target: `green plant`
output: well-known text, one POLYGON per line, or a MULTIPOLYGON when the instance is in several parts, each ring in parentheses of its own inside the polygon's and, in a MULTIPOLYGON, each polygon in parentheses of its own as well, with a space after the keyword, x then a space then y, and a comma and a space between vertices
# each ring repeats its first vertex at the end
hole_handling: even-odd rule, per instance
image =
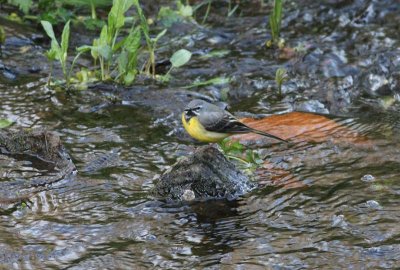
POLYGON ((171 65, 171 67, 167 73, 167 76, 174 68, 178 68, 184 65, 189 61, 190 61, 192 54, 191 52, 185 49, 180 49, 173 54, 170 59, 171 65))
POLYGON ((212 0, 208 0, 208 2, 206 12, 204 18, 203 16, 202 24, 204 24, 208 17, 209 13, 211 9, 212 0))
POLYGON ((207 5, 206 9, 205 14, 203 17, 202 24, 204 24, 208 17, 209 13, 211 9, 212 1, 214 0, 207 0, 203 1, 196 5, 193 9, 194 12, 198 12, 196 11, 198 10, 204 6, 207 5))
MULTIPOLYGON (((99 38, 93 40, 93 42, 91 46, 86 45, 82 46, 77 49, 80 53, 90 51, 93 59, 99 62, 101 72, 100 77, 103 82, 111 78, 110 71, 113 61, 113 56, 122 48, 125 55, 128 56, 132 55, 133 51, 133 47, 139 47, 128 44, 137 33, 130 33, 127 38, 116 44, 116 41, 122 28, 125 24, 125 12, 134 4, 129 0, 114 0, 113 5, 108 15, 107 24, 102 27, 99 38)), ((120 70, 124 69, 123 73, 127 73, 128 66, 131 66, 133 61, 126 61, 131 63, 127 63, 123 64, 121 59, 119 64, 120 70)), ((119 79, 123 74, 117 76, 119 79)))
POLYGON ((27 14, 31 8, 33 4, 32 0, 8 0, 7 2, 12 5, 16 6, 25 14, 27 14))
MULTIPOLYGON (((66 83, 68 88, 71 81, 77 82, 76 87, 80 89, 84 89, 87 82, 93 81, 96 77, 103 81, 111 79, 119 83, 130 85, 135 80, 136 76, 139 72, 138 65, 138 56, 141 48, 142 32, 145 38, 149 57, 146 62, 144 72, 155 77, 155 53, 158 40, 165 34, 166 30, 161 31, 155 38, 150 38, 149 26, 141 8, 138 0, 114 0, 110 11, 108 15, 107 23, 102 27, 99 37, 93 40, 92 45, 85 45, 76 49, 78 53, 75 57, 69 69, 67 69, 67 56, 69 33, 69 20, 64 28, 60 45, 55 37, 51 23, 46 21, 41 22, 47 34, 51 39, 51 47, 45 54, 52 64, 55 60, 59 60, 61 65, 66 83), (77 73, 76 79, 71 77, 75 62, 81 54, 89 51, 97 69, 83 70, 77 73), (137 9, 139 25, 133 24, 127 36, 119 37, 122 29, 130 18, 125 17, 126 11, 133 6, 137 9)), ((191 53, 186 50, 178 50, 171 58, 172 67, 167 74, 160 79, 167 78, 171 70, 182 66, 188 62, 191 57, 191 53)), ((50 71, 49 82, 51 78, 51 73, 50 71)))
POLYGON ((284 40, 280 39, 280 34, 282 18, 282 1, 284 0, 274 0, 274 6, 272 12, 269 17, 269 21, 271 32, 272 40, 266 43, 267 47, 271 47, 272 45, 276 45, 280 48, 284 46, 284 40))
POLYGON ((90 10, 92 19, 97 19, 96 8, 97 7, 104 7, 108 6, 113 2, 110 0, 56 0, 62 3, 60 4, 67 5, 72 5, 77 8, 81 9, 82 8, 86 8, 90 10))
POLYGON ((21 22, 24 19, 40 22, 41 20, 48 21, 53 25, 64 23, 69 20, 82 22, 85 27, 89 29, 96 29, 102 26, 102 21, 97 19, 96 8, 101 7, 106 7, 111 6, 113 0, 38 0, 34 1, 30 0, 7 0, 8 4, 16 7, 25 14, 22 18, 13 12, 10 17, 21 22), (90 13, 90 17, 86 16, 88 10, 90 13))
POLYGON ((70 32, 70 20, 66 23, 63 29, 61 37, 61 43, 58 43, 54 33, 52 25, 47 21, 40 21, 46 33, 51 40, 51 46, 49 50, 45 54, 48 59, 51 63, 48 84, 50 84, 52 71, 53 67, 53 61, 58 60, 61 66, 67 90, 69 89, 71 81, 71 75, 76 61, 80 56, 82 52, 79 52, 74 58, 69 68, 67 67, 68 55, 69 40, 70 32))
POLYGON ((161 23, 166 27, 170 27, 175 23, 179 21, 188 20, 193 20, 193 8, 189 4, 187 0, 185 5, 180 0, 176 0, 176 5, 177 9, 175 10, 170 7, 166 6, 162 6, 158 14, 158 18, 161 23))
POLYGON ((173 69, 178 68, 184 65, 189 61, 190 61, 192 54, 191 52, 185 49, 181 49, 177 51, 170 57, 170 59, 171 67, 165 75, 160 75, 159 78, 162 82, 165 82, 170 80, 170 73, 173 69))
POLYGON ((156 73, 155 66, 156 59, 155 57, 155 53, 158 40, 163 36, 164 36, 167 30, 165 29, 158 34, 155 38, 150 38, 149 27, 148 23, 143 13, 143 11, 139 3, 139 0, 133 0, 133 2, 137 10, 138 15, 140 22, 141 29, 145 38, 146 43, 148 52, 149 53, 149 57, 145 65, 145 73, 150 74, 151 74, 154 79, 156 73))
POLYGON ((241 164, 245 165, 245 169, 252 171, 259 167, 259 165, 263 163, 263 161, 257 152, 251 149, 246 149, 245 146, 238 141, 233 141, 227 138, 222 141, 218 143, 222 151, 226 157, 235 160, 239 161, 241 164))
POLYGON ((196 81, 191 84, 191 85, 183 87, 189 89, 190 88, 203 86, 214 85, 221 85, 226 84, 232 81, 232 78, 220 77, 216 77, 205 81, 196 81))
POLYGON ((2 45, 5 44, 6 36, 4 28, 1 25, 0 27, 0 57, 2 57, 2 45))
POLYGON ((232 9, 232 5, 231 0, 229 0, 228 5, 228 12, 227 17, 231 17, 236 11, 239 7, 239 4, 236 4, 232 9))
POLYGON ((60 63, 65 80, 68 88, 69 87, 70 71, 67 70, 67 65, 68 49, 70 30, 70 21, 67 22, 64 27, 61 38, 61 46, 58 42, 55 36, 52 25, 47 21, 40 21, 46 33, 51 40, 51 45, 50 49, 45 53, 49 61, 51 61, 51 69, 50 71, 49 82, 51 77, 53 61, 58 60, 60 63))
POLYGON ((288 78, 288 77, 286 69, 282 68, 278 68, 275 75, 275 81, 277 85, 278 91, 279 96, 282 96, 282 84, 289 79, 288 78))
POLYGON ((139 27, 134 28, 136 29, 131 30, 127 38, 123 42, 122 46, 122 50, 118 57, 118 75, 115 80, 118 80, 126 85, 131 84, 134 80, 138 72, 137 67, 137 58, 140 46, 141 36, 141 32, 139 27))
POLYGON ((6 119, 1 119, 0 117, 0 129, 5 128, 13 124, 13 121, 6 119))
POLYGON ((178 10, 178 14, 182 16, 183 17, 192 17, 193 15, 193 9, 191 5, 190 6, 187 0, 186 3, 187 4, 182 4, 182 2, 178 0, 179 1, 176 1, 177 8, 178 10))

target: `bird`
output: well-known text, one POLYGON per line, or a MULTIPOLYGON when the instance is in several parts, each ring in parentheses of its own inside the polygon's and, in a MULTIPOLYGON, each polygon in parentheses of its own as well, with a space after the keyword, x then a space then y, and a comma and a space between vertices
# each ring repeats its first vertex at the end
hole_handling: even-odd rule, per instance
POLYGON ((241 122, 225 109, 200 99, 195 99, 190 101, 182 113, 181 118, 184 127, 191 137, 201 142, 214 143, 220 142, 227 137, 235 134, 254 133, 267 137, 275 139, 284 142, 288 141, 273 135, 250 127, 241 122))

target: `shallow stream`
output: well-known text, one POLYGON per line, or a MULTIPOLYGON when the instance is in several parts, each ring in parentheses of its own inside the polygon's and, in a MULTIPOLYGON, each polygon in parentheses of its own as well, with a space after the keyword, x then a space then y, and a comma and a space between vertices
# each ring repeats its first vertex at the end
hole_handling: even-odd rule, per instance
MULTIPOLYGON (((3 69, 0 84, 0 118, 12 119, 17 127, 43 127, 58 133, 77 167, 77 175, 54 184, 34 194, 26 205, 2 205, 0 212, 0 269, 138 269, 142 268, 189 269, 193 268, 218 269, 391 269, 399 266, 400 256, 400 116, 399 112, 400 74, 400 8, 397 1, 326 1, 290 2, 283 24, 283 35, 290 46, 302 46, 307 50, 303 55, 288 59, 279 58, 274 51, 262 47, 268 36, 266 13, 269 7, 259 8, 259 1, 249 1, 232 17, 226 17, 226 5, 217 5, 213 8, 207 25, 184 35, 179 43, 195 53, 189 65, 181 68, 169 84, 143 82, 123 92, 93 88, 73 94, 56 92, 46 87, 47 64, 40 54, 44 50, 32 37, 32 29, 16 29, 9 23, 6 28, 9 33, 15 30, 15 37, 7 41, 2 62, 9 70, 3 69), (321 113, 339 125, 325 128, 327 132, 312 140, 293 137, 289 145, 273 144, 259 150, 266 158, 272 169, 259 179, 259 188, 234 201, 220 200, 202 202, 168 203, 154 199, 150 193, 154 179, 194 144, 185 136, 179 121, 179 113, 186 100, 197 95, 205 95, 216 100, 223 99, 230 104, 232 112, 243 116, 279 114, 295 111, 321 113), (284 98, 276 97, 274 77, 276 68, 283 66, 289 70, 290 78, 283 86, 284 98), (232 78, 231 82, 186 90, 181 88, 197 79, 207 80, 216 77, 232 78), (337 126, 350 130, 359 140, 335 136, 337 126), (202 57, 210 51, 224 51, 224 57, 202 57), (39 66, 32 71, 26 65, 39 66)), ((19 180, 47 173, 44 164, 0 155, 0 184, 9 184, 19 180)), ((169 55, 167 49, 162 47, 160 54, 169 55)))

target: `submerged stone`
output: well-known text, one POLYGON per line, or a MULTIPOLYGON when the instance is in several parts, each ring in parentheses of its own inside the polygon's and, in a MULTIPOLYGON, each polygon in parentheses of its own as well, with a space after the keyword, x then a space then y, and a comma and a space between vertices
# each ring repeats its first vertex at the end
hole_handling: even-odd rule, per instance
MULTIPOLYGON (((19 174, 12 170, 10 172, 11 177, 6 177, 0 184, 0 207, 26 201, 36 192, 49 185, 68 178, 76 173, 76 168, 60 140, 59 136, 52 132, 41 130, 29 130, 8 129, 4 130, 0 130, 0 155, 4 155, 6 159, 13 160, 21 160, 33 168, 24 171, 22 166, 19 174), (35 160, 42 160, 39 163, 35 160)), ((5 175, 10 174, 5 170, 5 175)))
POLYGON ((54 133, 44 130, 21 130, 7 129, 0 131, 0 154, 22 154, 34 156, 44 161, 49 162, 60 168, 66 167, 72 163, 70 158, 61 142, 60 137, 54 133))
POLYGON ((328 108, 327 110, 325 106, 325 105, 320 102, 321 101, 315 100, 310 100, 306 101, 300 102, 295 105, 295 109, 299 111, 310 112, 314 113, 329 114, 328 108))
POLYGON ((373 182, 375 181, 375 177, 374 176, 370 174, 367 174, 361 177, 361 181, 366 182, 373 182))
POLYGON ((181 159, 164 173, 161 176, 155 183, 154 194, 158 197, 166 198, 168 200, 187 200, 215 198, 221 198, 234 199, 244 194, 254 188, 255 186, 243 172, 236 168, 234 164, 227 160, 221 152, 212 146, 204 146, 198 148, 191 154, 181 159))

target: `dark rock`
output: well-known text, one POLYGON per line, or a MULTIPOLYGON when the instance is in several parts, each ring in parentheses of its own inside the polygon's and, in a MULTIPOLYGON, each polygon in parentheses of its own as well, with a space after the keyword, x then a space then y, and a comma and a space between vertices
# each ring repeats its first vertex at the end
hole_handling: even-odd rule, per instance
POLYGON ((156 181, 154 191, 155 196, 165 198, 168 200, 188 200, 214 198, 222 198, 233 199, 251 190, 255 186, 249 180, 246 175, 236 168, 234 164, 228 161, 222 153, 212 146, 203 146, 195 150, 192 154, 181 159, 169 169, 161 175, 161 177, 156 181))
POLYGON ((65 150, 62 144, 59 136, 52 132, 41 130, 18 130, 8 129, 0 131, 0 154, 24 154, 34 156, 47 162, 50 162, 61 168, 67 166, 72 161, 65 150))
POLYGON ((9 181, 2 181, 0 184, 0 206, 23 201, 31 196, 41 189, 49 185, 68 178, 76 173, 76 168, 62 144, 59 136, 52 132, 41 130, 20 130, 9 129, 5 130, 0 130, 0 154, 7 155, 15 159, 29 161, 34 168, 37 160, 47 165, 43 167, 40 163, 41 173, 33 175, 27 173, 21 172, 20 176, 15 176, 9 181))

